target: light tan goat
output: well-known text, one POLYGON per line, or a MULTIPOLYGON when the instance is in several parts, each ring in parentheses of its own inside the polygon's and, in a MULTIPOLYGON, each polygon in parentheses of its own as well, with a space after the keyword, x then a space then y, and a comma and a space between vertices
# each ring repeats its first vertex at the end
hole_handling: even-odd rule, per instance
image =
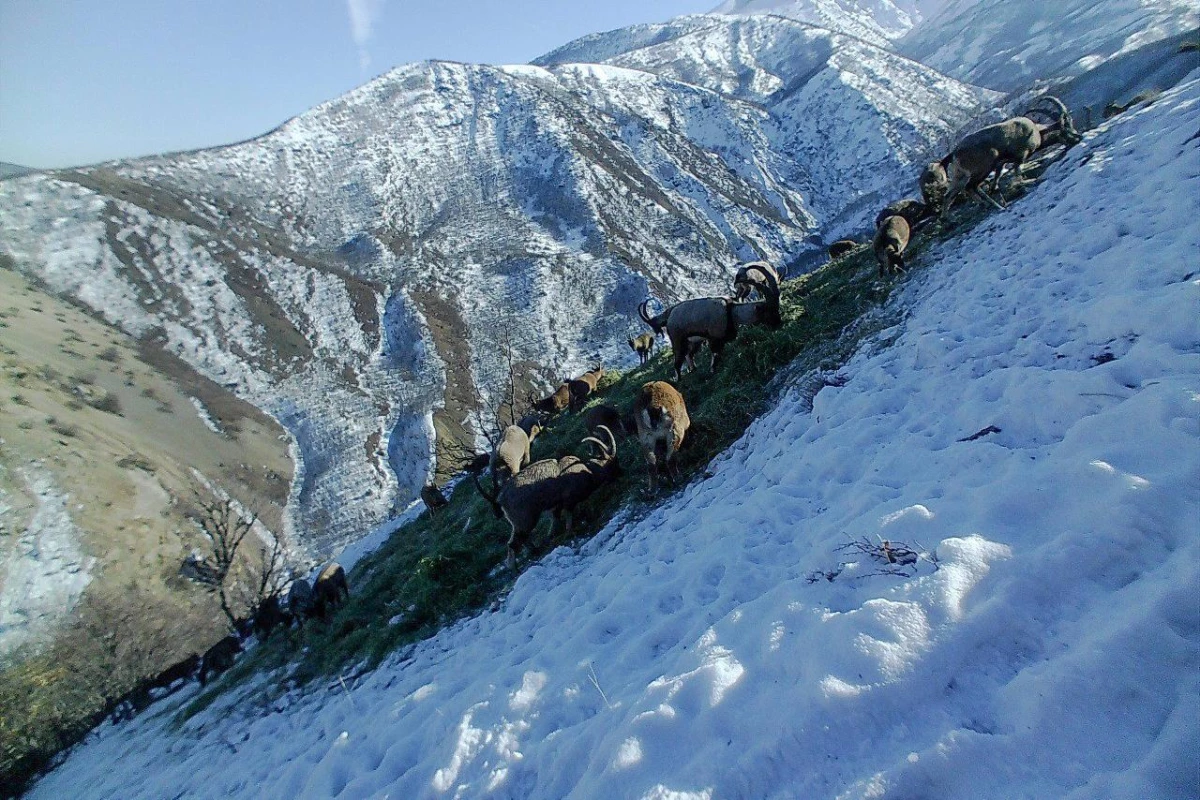
POLYGON ((683 395, 666 381, 655 381, 644 384, 634 402, 633 415, 638 437, 648 465, 648 490, 655 493, 659 472, 665 473, 668 480, 673 482, 679 474, 674 455, 682 445, 690 425, 690 421, 683 395))

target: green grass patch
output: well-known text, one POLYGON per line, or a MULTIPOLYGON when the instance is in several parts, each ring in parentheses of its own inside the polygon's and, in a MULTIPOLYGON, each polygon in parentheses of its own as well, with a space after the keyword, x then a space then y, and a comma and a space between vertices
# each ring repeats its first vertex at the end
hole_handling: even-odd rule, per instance
MULTIPOLYGON (((285 681, 266 681, 276 691, 371 669, 400 648, 430 636, 448 624, 499 600, 517 577, 503 566, 510 526, 495 516, 468 479, 454 490, 448 506, 432 518, 426 511, 358 564, 349 577, 351 599, 326 622, 310 621, 303 632, 277 633, 204 691, 181 714, 184 719, 209 705, 222 688, 260 672, 287 672, 285 681)), ((866 339, 895 324, 898 319, 882 312, 891 293, 907 279, 881 280, 869 246, 782 285, 782 325, 776 330, 746 327, 724 352, 720 368, 713 374, 707 352, 697 358, 698 369, 677 384, 688 405, 692 425, 678 461, 685 483, 704 473, 710 461, 740 437, 750 423, 767 409, 785 386, 808 377, 801 389, 814 396, 866 339)), ((578 508, 571 540, 551 538, 551 516, 545 515, 533 537, 536 553, 518 563, 521 570, 559 544, 578 544, 596 533, 622 508, 637 516, 682 487, 648 498, 645 461, 634 436, 619 442, 619 457, 625 473, 578 508)), ((584 412, 560 414, 534 442, 533 460, 587 452, 583 419, 586 409, 602 402, 626 412, 645 381, 672 379, 674 357, 664 347, 645 364, 624 372, 608 372, 584 412)), ((946 226, 935 223, 916 236, 906 255, 911 270, 921 270, 921 252, 933 241, 959 235, 988 215, 974 204, 958 210, 946 226)))

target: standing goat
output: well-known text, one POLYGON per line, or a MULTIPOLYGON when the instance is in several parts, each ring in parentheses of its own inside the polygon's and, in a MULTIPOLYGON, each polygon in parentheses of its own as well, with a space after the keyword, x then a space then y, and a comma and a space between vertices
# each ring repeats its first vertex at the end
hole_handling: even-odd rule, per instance
POLYGON ((1035 151, 1047 145, 1061 142, 1070 145, 1080 140, 1068 110, 1058 98, 1046 95, 1025 114, 1048 113, 1037 106, 1046 101, 1056 107, 1057 117, 1052 123, 1041 124, 1026 116, 1019 116, 981 129, 963 138, 954 150, 939 163, 946 169, 948 185, 945 199, 940 213, 943 217, 960 194, 968 190, 978 198, 998 209, 1004 209, 1003 198, 998 202, 981 189, 988 176, 994 173, 991 191, 996 192, 1004 166, 1012 165, 1019 180, 1025 162, 1035 151))
POLYGON ((898 214, 884 218, 878 227, 873 242, 873 249, 878 262, 880 277, 886 277, 890 272, 903 273, 905 269, 903 254, 911 238, 911 229, 907 220, 898 214))
POLYGON ((638 438, 648 465, 648 488, 651 493, 656 491, 657 477, 660 472, 665 473, 668 480, 673 482, 678 475, 675 454, 682 445, 691 423, 682 394, 667 382, 655 381, 644 384, 634 402, 633 413, 638 438))
POLYGON ((319 574, 313 584, 313 611, 311 615, 326 619, 330 610, 342 604, 349 596, 349 590, 345 570, 340 564, 333 562, 326 566, 319 574))
POLYGON ((738 269, 733 282, 735 300, 747 300, 756 289, 764 297, 763 287, 767 285, 767 275, 771 275, 777 287, 781 280, 780 272, 766 262, 760 261, 747 263, 738 269))
POLYGON ((936 161, 930 163, 924 170, 919 180, 919 184, 924 202, 928 208, 935 211, 942 209, 949 186, 949 181, 944 164, 936 161))
POLYGON ((602 364, 598 364, 595 368, 568 382, 568 386, 570 394, 570 407, 572 411, 577 411, 585 404, 588 397, 596 391, 599 382, 604 374, 604 368, 602 364))
POLYGON ((654 334, 642 334, 628 339, 628 344, 638 355, 640 364, 645 364, 649 358, 653 349, 655 342, 655 338, 654 334))
POLYGON ((569 383, 565 380, 556 390, 549 395, 539 400, 535 400, 535 396, 531 393, 529 397, 531 405, 534 410, 546 415, 554 415, 569 407, 571 396, 569 383))
POLYGON ((516 475, 531 460, 531 443, 542 430, 541 418, 534 415, 528 415, 514 425, 510 425, 502 432, 501 437, 493 453, 490 466, 493 483, 498 485, 506 479, 516 475))
POLYGON ((428 483, 420 490, 420 496, 432 517, 439 509, 446 507, 449 503, 441 489, 433 483, 428 483))
POLYGON ((602 486, 620 476, 615 437, 608 428, 602 427, 597 430, 601 438, 589 437, 582 441, 596 445, 598 453, 586 459, 568 456, 558 459, 544 459, 529 465, 495 494, 487 492, 477 474, 474 478, 477 488, 497 517, 509 520, 511 531, 507 546, 507 566, 515 570, 517 549, 525 545, 544 512, 553 513, 555 529, 563 522, 563 515, 567 515, 566 528, 569 535, 574 508, 602 486))
POLYGON ((764 325, 774 329, 781 325, 779 284, 773 272, 763 272, 764 284, 760 287, 765 299, 752 302, 738 302, 732 298, 716 297, 698 298, 682 301, 651 319, 646 309, 649 301, 645 301, 638 307, 639 315, 657 333, 666 332, 674 350, 674 370, 677 381, 682 375, 682 367, 686 359, 690 370, 695 370, 694 357, 701 343, 707 341, 713 354, 712 370, 716 370, 720 355, 726 344, 734 340, 740 327, 750 325, 764 325))

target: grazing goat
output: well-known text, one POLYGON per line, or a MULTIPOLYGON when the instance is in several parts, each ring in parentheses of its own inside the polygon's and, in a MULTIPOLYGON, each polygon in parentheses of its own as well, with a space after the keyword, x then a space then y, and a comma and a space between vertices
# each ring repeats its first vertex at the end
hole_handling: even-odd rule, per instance
POLYGON ((848 239, 844 239, 833 242, 828 248, 828 251, 831 261, 841 258, 856 249, 860 243, 854 240, 848 239))
POLYGON ((529 399, 534 410, 546 415, 554 415, 569 407, 571 399, 571 394, 568 382, 564 381, 555 391, 543 399, 535 401, 531 393, 529 399))
POLYGON ((886 277, 890 272, 901 273, 905 272, 905 264, 902 255, 910 241, 911 229, 907 220, 898 214, 885 218, 878 226, 873 242, 873 249, 878 262, 880 277, 886 277))
POLYGON ((552 512, 556 529, 567 514, 566 529, 569 535, 575 507, 602 486, 616 479, 620 474, 615 435, 603 425, 598 431, 598 437, 588 437, 582 441, 596 445, 598 453, 584 460, 574 456, 536 461, 527 467, 495 494, 487 492, 477 474, 474 479, 479 492, 490 505, 497 517, 507 519, 511 527, 506 562, 509 569, 515 569, 517 549, 523 546, 545 512, 552 512))
POLYGON ((229 669, 233 664, 236 656, 241 650, 241 642, 237 636, 231 635, 220 640, 206 651, 201 660, 198 678, 199 682, 202 686, 206 685, 209 673, 217 675, 229 669))
POLYGON ((340 605, 349 597, 349 590, 345 571, 342 566, 335 562, 326 566, 319 574, 313 585, 313 615, 325 620, 331 609, 340 605))
POLYGON ((294 580, 289 590, 287 598, 287 605, 292 617, 302 629, 304 618, 312 615, 314 604, 314 599, 312 586, 307 579, 301 577, 294 580))
POLYGON ((449 503, 441 489, 432 483, 428 483, 420 490, 420 495, 421 499, 428 509, 431 516, 435 514, 439 509, 446 507, 449 503))
POLYGON ((253 625, 254 632, 260 641, 268 640, 273 630, 280 625, 286 626, 290 623, 289 616, 280 602, 278 595, 272 594, 263 600, 254 614, 253 625))
POLYGON ((877 229, 888 216, 902 216, 914 231, 919 224, 932 216, 932 212, 927 204, 915 199, 909 198, 891 203, 878 213, 875 223, 877 229))
POLYGON ((949 185, 949 179, 947 175, 945 166, 940 162, 936 161, 930 163, 924 170, 919 180, 922 196, 927 207, 931 210, 935 211, 942 208, 949 185))
POLYGON ((652 352, 655 342, 655 338, 654 334, 642 334, 628 339, 628 344, 638 355, 640 364, 645 364, 652 352))
POLYGON ((762 325, 777 329, 782 323, 780 312, 780 292, 778 282, 772 273, 763 272, 764 284, 759 287, 765 299, 752 302, 738 302, 732 298, 716 297, 696 298, 680 302, 651 319, 646 309, 649 301, 644 301, 639 307, 639 316, 658 333, 666 331, 674 351, 674 370, 677 381, 682 375, 682 367, 686 358, 690 371, 695 369, 694 356, 702 342, 707 341, 713 354, 712 368, 715 372, 721 352, 727 343, 735 339, 740 327, 750 325, 762 325))
POLYGON ((1019 180, 1025 161, 1036 151, 1047 145, 1061 142, 1071 145, 1081 140, 1068 111, 1058 98, 1046 95, 1025 114, 1048 113, 1037 106, 1046 101, 1056 107, 1058 115, 1055 121, 1047 124, 1038 123, 1028 116, 1019 116, 981 129, 963 138, 951 154, 940 162, 947 172, 948 187, 940 214, 944 216, 960 194, 967 190, 978 198, 998 209, 1004 209, 1003 198, 998 202, 981 189, 988 176, 994 174, 991 191, 995 192, 1005 165, 1012 165, 1019 180))
POLYGON ((531 415, 522 419, 518 424, 508 426, 502 433, 491 459, 491 471, 493 483, 497 485, 503 480, 516 475, 531 460, 531 443, 542 430, 541 418, 531 415))
POLYGON ((657 477, 660 472, 665 473, 668 480, 673 482, 677 476, 676 453, 683 443, 691 423, 682 394, 667 382, 654 381, 644 384, 634 402, 633 415, 636 426, 636 432, 648 465, 648 488, 651 493, 656 491, 657 477))
POLYGON ((589 410, 585 416, 585 426, 588 431, 593 432, 601 426, 607 427, 614 433, 628 434, 634 432, 632 416, 622 416, 617 409, 607 405, 598 405, 589 410))
POLYGON ((766 297, 763 288, 767 283, 766 275, 771 274, 777 287, 781 280, 781 273, 764 261, 747 263, 738 269, 733 282, 734 292, 734 298, 740 301, 748 299, 753 291, 758 290, 762 297, 766 297))
POLYGON ((572 411, 578 411, 584 404, 589 396, 594 393, 605 372, 602 364, 598 364, 595 368, 568 382, 570 397, 570 407, 572 411))

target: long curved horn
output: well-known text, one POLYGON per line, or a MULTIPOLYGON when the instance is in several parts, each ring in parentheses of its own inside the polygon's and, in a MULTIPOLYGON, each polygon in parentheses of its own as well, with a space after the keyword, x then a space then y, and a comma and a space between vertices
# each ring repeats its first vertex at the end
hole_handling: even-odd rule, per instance
POLYGON ((474 482, 480 494, 489 504, 492 508, 494 515, 498 518, 503 518, 503 511, 497 499, 498 495, 488 493, 481 482, 479 473, 474 473, 473 478, 474 482))
POLYGON ((595 430, 598 432, 603 432, 607 437, 609 441, 609 446, 608 455, 611 457, 616 455, 617 449, 617 445, 615 435, 609 427, 605 425, 598 425, 595 430))
POLYGON ((581 444, 586 444, 590 443, 596 445, 598 453, 600 458, 607 458, 609 455, 607 451, 607 445, 595 437, 590 436, 584 438, 581 442, 581 444))
POLYGON ((649 325, 654 330, 654 325, 649 316, 646 310, 649 300, 647 299, 638 306, 638 312, 641 319, 649 325))
POLYGON ((780 300, 780 289, 779 284, 774 275, 770 272, 763 270, 762 274, 767 285, 760 288, 764 293, 767 298, 768 302, 772 302, 777 308, 780 300))

